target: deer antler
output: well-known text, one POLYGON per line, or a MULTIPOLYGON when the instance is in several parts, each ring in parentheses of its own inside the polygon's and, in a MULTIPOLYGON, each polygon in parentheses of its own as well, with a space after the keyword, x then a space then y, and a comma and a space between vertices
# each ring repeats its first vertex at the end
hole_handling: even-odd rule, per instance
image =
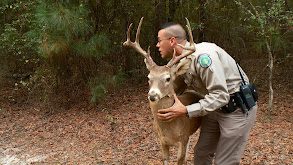
POLYGON ((148 47, 148 52, 147 52, 141 48, 140 44, 139 43, 139 39, 140 31, 143 19, 143 17, 142 17, 139 23, 139 25, 137 30, 135 42, 131 42, 130 37, 130 33, 132 26, 132 22, 130 25, 127 32, 127 39, 123 44, 124 46, 128 46, 134 49, 139 53, 143 55, 145 57, 146 61, 149 65, 151 67, 155 65, 156 65, 152 58, 151 58, 149 49, 148 47))
POLYGON ((179 55, 181 56, 176 56, 175 49, 173 55, 173 57, 172 58, 166 66, 170 68, 175 64, 177 63, 183 58, 195 52, 196 49, 195 48, 194 44, 193 37, 189 21, 187 18, 185 18, 187 22, 187 25, 186 25, 188 29, 188 32, 190 40, 190 46, 188 47, 184 46, 180 44, 177 44, 184 49, 189 50, 187 51, 183 54, 179 55))

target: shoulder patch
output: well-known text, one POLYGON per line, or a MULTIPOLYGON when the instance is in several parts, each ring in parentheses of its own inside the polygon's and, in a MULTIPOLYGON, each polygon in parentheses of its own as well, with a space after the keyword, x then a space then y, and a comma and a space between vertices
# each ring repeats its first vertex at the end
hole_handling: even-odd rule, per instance
POLYGON ((212 61, 209 54, 203 53, 205 54, 200 54, 198 60, 199 63, 201 67, 206 68, 208 68, 212 63, 212 61))

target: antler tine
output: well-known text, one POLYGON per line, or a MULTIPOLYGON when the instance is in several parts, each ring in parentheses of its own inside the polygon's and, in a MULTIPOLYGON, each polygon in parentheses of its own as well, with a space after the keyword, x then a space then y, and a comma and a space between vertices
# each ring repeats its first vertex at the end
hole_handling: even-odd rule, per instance
POLYGON ((131 23, 129 26, 127 33, 127 41, 126 41, 122 44, 125 46, 130 44, 131 43, 130 38, 130 32, 133 24, 131 23))
POLYGON ((181 59, 177 60, 176 61, 177 56, 176 58, 176 51, 174 47, 173 51, 174 49, 172 59, 169 61, 167 65, 165 65, 166 67, 170 69, 175 63, 178 63, 176 62, 180 60, 181 59))
POLYGON ((178 63, 181 59, 195 52, 196 49, 195 48, 194 44, 193 37, 189 21, 187 18, 185 18, 187 22, 187 27, 190 40, 190 46, 188 47, 189 46, 184 46, 180 44, 177 44, 182 48, 187 50, 186 52, 177 57, 176 58, 175 48, 174 51, 173 58, 171 59, 167 65, 167 67, 171 68, 174 64, 178 63))
POLYGON ((187 27, 188 28, 188 32, 190 39, 190 46, 195 44, 194 43, 191 27, 189 21, 187 18, 185 18, 187 22, 186 28, 187 27))
POLYGON ((144 17, 143 16, 140 20, 137 31, 136 36, 135 42, 139 45, 141 45, 139 43, 139 39, 140 31, 143 20, 144 17))
POLYGON ((139 23, 137 31, 136 36, 135 42, 132 42, 130 38, 130 33, 132 26, 132 22, 130 25, 127 32, 127 39, 123 44, 124 46, 128 46, 134 49, 139 53, 144 56, 147 60, 148 64, 151 66, 155 65, 155 64, 151 57, 149 51, 149 47, 148 50, 148 54, 145 50, 144 51, 141 47, 139 43, 139 38, 141 26, 143 21, 143 17, 142 17, 139 23))
POLYGON ((151 67, 156 65, 156 64, 153 60, 150 55, 150 47, 149 45, 147 52, 147 56, 144 58, 146 59, 150 66, 151 67))

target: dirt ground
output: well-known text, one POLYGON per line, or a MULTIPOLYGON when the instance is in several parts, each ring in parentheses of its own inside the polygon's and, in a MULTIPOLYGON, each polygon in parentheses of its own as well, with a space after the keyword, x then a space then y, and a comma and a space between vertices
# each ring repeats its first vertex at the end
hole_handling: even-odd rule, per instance
MULTIPOLYGON (((71 104, 67 106, 54 107, 49 110, 43 106, 44 102, 28 102, 26 97, 13 95, 14 100, 11 99, 11 92, 14 91, 15 84, 0 85, 0 164, 4 165, 9 164, 102 164, 140 164, 144 165, 153 164, 161 164, 161 152, 159 146, 159 142, 154 133, 152 127, 152 115, 148 104, 147 95, 147 84, 138 86, 131 84, 118 91, 110 93, 102 104, 94 106, 89 104, 86 100, 82 99, 76 104, 71 104)), ((271 164, 281 164, 288 165, 293 163, 293 115, 292 111, 293 107, 293 100, 292 91, 275 90, 274 109, 271 114, 272 120, 268 120, 268 92, 264 90, 266 88, 261 86, 260 94, 259 107, 255 124, 250 133, 249 140, 242 158, 241 164, 245 165, 254 164, 268 165, 271 164)), ((193 150, 199 135, 199 131, 191 137, 188 156, 188 164, 192 164, 193 156, 193 150)), ((170 164, 175 164, 176 160, 176 149, 172 147, 170 164)))

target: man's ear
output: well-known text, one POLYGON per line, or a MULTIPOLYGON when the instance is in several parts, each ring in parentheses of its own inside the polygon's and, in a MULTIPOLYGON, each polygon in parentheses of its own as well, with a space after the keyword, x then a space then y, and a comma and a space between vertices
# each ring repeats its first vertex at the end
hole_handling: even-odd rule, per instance
POLYGON ((172 67, 171 70, 171 74, 175 76, 176 77, 181 76, 179 75, 185 74, 188 69, 190 66, 192 60, 188 58, 186 59, 181 61, 177 64, 172 67))
POLYGON ((177 44, 178 46, 178 43, 175 37, 172 37, 170 40, 171 46, 172 48, 176 46, 177 44))

